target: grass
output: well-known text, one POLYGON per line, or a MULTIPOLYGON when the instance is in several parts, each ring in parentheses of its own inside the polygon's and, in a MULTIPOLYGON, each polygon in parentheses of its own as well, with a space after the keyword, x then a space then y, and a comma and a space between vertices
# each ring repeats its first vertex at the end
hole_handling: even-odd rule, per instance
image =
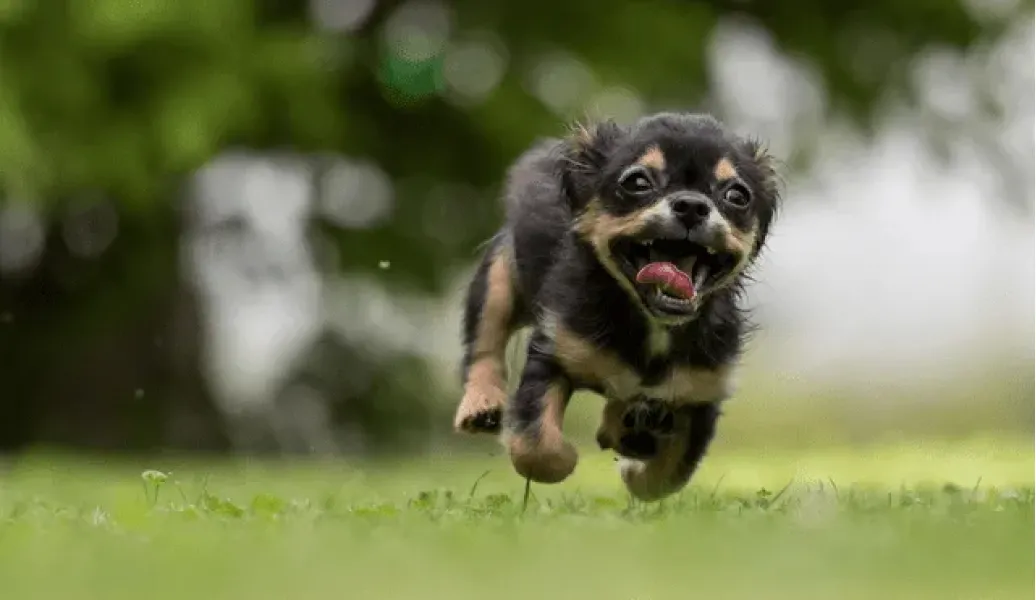
POLYGON ((138 464, 36 456, 11 464, 0 480, 0 597, 14 599, 361 599, 508 598, 657 600, 670 598, 986 599, 1033 598, 1033 452, 1031 443, 999 441, 919 444, 804 452, 716 450, 686 493, 657 505, 632 504, 622 492, 608 456, 586 450, 576 476, 561 486, 535 486, 527 511, 520 509, 523 486, 503 457, 441 457, 398 464, 349 466, 339 462, 309 463, 152 461, 138 464))

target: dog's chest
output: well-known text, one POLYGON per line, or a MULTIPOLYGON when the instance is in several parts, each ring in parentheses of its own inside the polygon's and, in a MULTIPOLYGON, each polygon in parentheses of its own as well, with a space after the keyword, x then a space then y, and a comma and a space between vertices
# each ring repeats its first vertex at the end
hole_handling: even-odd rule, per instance
POLYGON ((607 397, 622 401, 631 401, 643 396, 676 404, 720 401, 728 397, 731 391, 730 369, 726 367, 711 369, 675 364, 664 364, 645 376, 613 353, 596 347, 585 340, 568 332, 559 332, 554 338, 554 355, 562 367, 573 379, 586 386, 600 389, 607 397))

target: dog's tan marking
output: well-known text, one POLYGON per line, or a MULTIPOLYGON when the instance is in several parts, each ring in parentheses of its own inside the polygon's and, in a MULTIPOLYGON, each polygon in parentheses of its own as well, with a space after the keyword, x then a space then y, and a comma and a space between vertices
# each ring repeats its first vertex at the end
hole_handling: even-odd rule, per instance
POLYGON ((754 222, 748 230, 740 230, 724 218, 722 222, 723 234, 723 243, 726 250, 738 256, 738 261, 734 268, 721 280, 716 283, 715 289, 722 288, 736 279, 751 262, 758 238, 758 223, 754 222))
POLYGON ((737 170, 729 158, 724 157, 718 161, 714 169, 714 177, 717 182, 724 182, 736 178, 738 175, 737 170))
POLYGON ((753 223, 749 230, 741 230, 735 227, 731 226, 726 240, 728 247, 741 255, 746 257, 750 255, 754 249, 756 242, 758 231, 757 223, 753 223))
MULTIPOLYGON (((623 457, 619 458, 619 468, 621 477, 628 491, 636 498, 643 501, 657 500, 680 490, 686 483, 691 473, 684 461, 691 421, 687 414, 675 413, 673 434, 657 437, 658 449, 657 454, 649 460, 639 460, 623 457)), ((621 422, 627 407, 625 402, 609 401, 603 410, 601 423, 597 433, 597 442, 602 449, 617 449, 625 429, 621 422)))
MULTIPOLYGON (((656 500, 680 490, 686 483, 694 470, 683 460, 686 453, 692 417, 685 413, 675 411, 673 433, 663 436, 656 436, 658 451, 654 457, 648 460, 620 458, 620 473, 627 490, 635 497, 644 501, 656 500)), ((729 397, 733 390, 732 379, 733 365, 723 365, 716 369, 677 367, 672 370, 664 383, 644 389, 644 394, 650 398, 658 398, 676 405, 691 402, 719 402, 729 397)), ((630 404, 621 401, 611 400, 605 404, 597 434, 597 442, 604 449, 617 449, 621 438, 626 430, 621 420, 630 404)))
POLYGON ((683 471, 685 470, 682 464, 687 442, 686 436, 675 435, 659 439, 658 453, 651 459, 644 461, 622 457, 619 461, 620 476, 630 494, 641 501, 655 501, 680 490, 686 482, 683 471))
POLYGON ((611 240, 620 235, 632 235, 642 230, 644 224, 638 220, 640 212, 622 217, 609 216, 601 208, 599 200, 593 199, 575 221, 574 228, 577 233, 590 243, 598 260, 626 292, 645 315, 650 315, 634 286, 622 272, 612 255, 610 247, 611 240))
POLYGON ((723 365, 715 369, 695 367, 677 366, 673 368, 662 382, 656 385, 644 388, 644 393, 647 397, 660 399, 676 404, 711 402, 720 402, 728 398, 732 392, 733 366, 723 365))
POLYGON ((573 122, 568 128, 570 133, 564 138, 570 148, 579 151, 585 150, 591 148, 596 143, 601 129, 610 124, 607 122, 596 122, 591 119, 586 119, 573 122))
POLYGON ((596 440, 601 449, 616 449, 623 431, 622 420, 624 414, 628 407, 627 403, 623 401, 608 399, 602 411, 602 417, 596 435, 596 440))
POLYGON ((659 171, 665 171, 666 162, 664 154, 659 146, 655 145, 649 148, 641 157, 637 159, 636 163, 659 171))
MULTIPOLYGON (((651 312, 644 303, 634 285, 620 269, 611 252, 611 241, 623 237, 637 237, 654 219, 665 219, 669 210, 668 203, 660 202, 626 215, 620 216, 611 215, 604 210, 597 198, 590 201, 582 213, 575 219, 573 230, 591 245, 598 260, 630 297, 652 325, 666 323, 671 325, 685 321, 685 318, 665 319, 651 312)), ((649 341, 649 352, 655 355, 662 354, 668 350, 669 344, 668 332, 656 327, 659 333, 657 336, 654 329, 649 341)))
POLYGON ((650 330, 648 336, 648 351, 650 356, 655 357, 662 356, 668 353, 671 347, 671 343, 672 339, 669 331, 660 325, 652 321, 648 321, 650 330))
POLYGON ((478 328, 472 350, 473 361, 469 368, 463 397, 455 415, 454 428, 463 431, 465 423, 478 415, 502 409, 507 402, 505 360, 506 347, 511 333, 509 327, 514 303, 509 246, 504 246, 495 253, 487 274, 487 290, 482 309, 478 328))
POLYGON ((476 354, 498 354, 502 356, 509 336, 508 325, 513 307, 513 290, 509 255, 505 248, 501 248, 496 254, 487 274, 487 292, 481 320, 479 333, 475 348, 476 354))
POLYGON ((577 121, 572 124, 570 128, 571 132, 569 138, 575 146, 585 148, 591 146, 595 137, 595 126, 581 121, 577 121))
POLYGON ((469 431, 468 424, 479 415, 498 411, 502 412, 507 400, 507 394, 505 390, 505 375, 502 364, 496 360, 488 357, 476 361, 470 366, 462 400, 455 414, 454 427, 456 431, 469 431))
POLYGON ((641 394, 675 404, 723 401, 731 394, 733 368, 729 364, 713 369, 675 366, 659 384, 643 387, 640 377, 634 369, 613 353, 597 346, 558 323, 553 331, 554 355, 564 370, 574 379, 600 385, 607 397, 614 400, 627 401, 641 394))
POLYGON ((651 206, 622 216, 611 215, 602 207, 599 199, 595 198, 589 202, 584 210, 577 218, 574 225, 575 231, 596 247, 600 245, 607 249, 607 245, 614 239, 620 237, 633 237, 640 233, 647 225, 646 217, 651 211, 651 206))
POLYGON ((574 470, 578 461, 578 454, 573 445, 564 439, 563 430, 564 414, 569 393, 567 386, 561 383, 551 383, 542 399, 544 406, 543 415, 532 431, 508 434, 506 442, 514 468, 519 475, 540 483, 558 483, 567 478, 574 470))
POLYGON ((644 304, 633 283, 624 275, 613 257, 610 246, 612 240, 619 237, 633 237, 643 231, 654 211, 659 210, 658 206, 649 207, 623 216, 609 215, 602 207, 597 198, 590 201, 582 213, 576 218, 573 228, 578 235, 590 243, 598 260, 602 265, 631 298, 650 323, 656 318, 644 304))
POLYGON ((624 400, 631 398, 636 395, 640 387, 640 378, 633 369, 611 352, 600 348, 561 325, 557 325, 554 335, 554 355, 564 370, 576 380, 599 384, 604 390, 608 397, 624 400))

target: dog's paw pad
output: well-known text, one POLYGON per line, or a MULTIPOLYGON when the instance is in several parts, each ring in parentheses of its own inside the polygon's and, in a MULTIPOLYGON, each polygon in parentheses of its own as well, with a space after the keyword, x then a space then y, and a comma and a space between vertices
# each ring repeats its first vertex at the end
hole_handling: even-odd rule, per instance
POLYGON ((657 438, 652 433, 645 431, 638 431, 624 435, 620 439, 617 451, 620 455, 631 458, 640 459, 649 459, 655 456, 658 452, 659 444, 657 438))
POLYGON ((501 430, 502 416, 502 409, 489 409, 462 417, 455 427, 459 430, 471 433, 497 433, 501 430))
POLYGON ((649 411, 645 419, 645 428, 658 434, 663 435, 669 434, 673 431, 675 423, 675 418, 672 410, 664 406, 658 406, 649 411))
POLYGON ((616 451, 622 456, 639 459, 647 459, 656 455, 662 443, 662 439, 672 434, 676 425, 676 418, 672 408, 664 402, 653 400, 644 400, 630 404, 621 419, 623 430, 618 437, 616 451))
POLYGON ((639 431, 647 431, 659 434, 671 433, 675 426, 675 418, 673 408, 663 402, 655 400, 632 402, 622 416, 622 425, 625 429, 639 431))
POLYGON ((503 417, 503 409, 506 402, 506 394, 501 390, 494 388, 479 388, 468 390, 460 404, 454 419, 454 429, 461 432, 474 433, 498 433, 501 429, 503 417))

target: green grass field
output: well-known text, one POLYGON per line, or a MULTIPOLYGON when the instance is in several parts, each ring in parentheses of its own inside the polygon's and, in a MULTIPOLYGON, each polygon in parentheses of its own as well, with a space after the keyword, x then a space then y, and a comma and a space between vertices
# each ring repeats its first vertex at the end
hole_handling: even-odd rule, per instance
POLYGON ((559 487, 536 486, 524 515, 521 510, 523 485, 502 456, 446 457, 389 465, 214 463, 157 460, 136 464, 35 457, 7 465, 0 477, 0 599, 60 599, 421 599, 442 598, 643 600, 679 598, 968 599, 1033 598, 1033 447, 1024 442, 922 443, 806 453, 717 449, 684 495, 656 505, 631 504, 621 490, 609 456, 586 449, 576 476, 559 487))

